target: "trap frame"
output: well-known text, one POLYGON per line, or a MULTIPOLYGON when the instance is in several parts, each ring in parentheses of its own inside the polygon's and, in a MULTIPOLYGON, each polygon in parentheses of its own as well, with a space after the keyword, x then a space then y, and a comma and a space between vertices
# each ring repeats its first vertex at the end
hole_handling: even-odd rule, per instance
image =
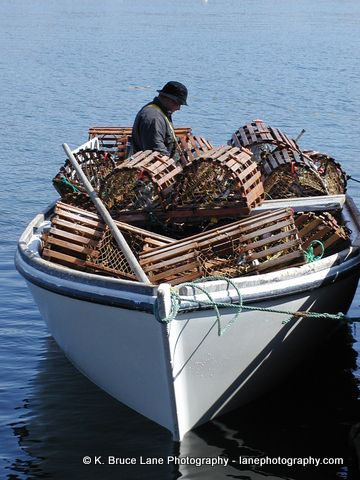
POLYGON ((311 160, 324 183, 329 194, 333 195, 346 193, 347 187, 347 176, 339 163, 332 157, 324 153, 312 150, 302 151, 302 153, 311 160))
POLYGON ((299 237, 302 242, 304 250, 308 249, 312 242, 317 241, 321 244, 315 242, 314 247, 314 251, 315 255, 320 255, 322 250, 321 245, 322 244, 324 248, 324 256, 330 255, 336 251, 340 251, 348 246, 350 242, 349 230, 346 227, 339 224, 334 215, 329 212, 316 213, 312 212, 300 212, 295 217, 295 224, 299 232, 299 237))
POLYGON ((248 148, 253 152, 254 158, 257 162, 261 162, 263 156, 276 150, 277 149, 287 148, 291 150, 300 151, 299 147, 296 142, 278 128, 272 127, 266 124, 263 120, 257 119, 239 128, 232 136, 228 143, 229 144, 235 146, 248 148))
POLYGON ((174 159, 153 151, 148 150, 143 152, 138 152, 130 157, 112 171, 104 180, 101 186, 99 194, 101 198, 114 216, 119 212, 135 210, 153 210, 164 205, 175 181, 176 177, 182 170, 181 165, 174 159))
POLYGON ((264 176, 263 183, 266 197, 272 199, 295 197, 314 196, 327 195, 327 190, 323 180, 312 163, 307 157, 296 151, 284 148, 267 154, 262 158, 261 167, 264 176))
MULTIPOLYGON (((113 153, 117 163, 120 163, 128 157, 131 150, 132 127, 127 127, 115 126, 111 127, 107 126, 96 126, 89 128, 88 139, 98 138, 101 148, 105 150, 113 153)), ((191 127, 179 127, 174 129, 175 135, 181 139, 191 134, 191 127)))
POLYGON ((171 205, 167 213, 182 212, 183 217, 191 221, 195 210, 201 212, 206 216, 212 216, 216 218, 224 215, 224 210, 231 208, 240 215, 248 215, 253 207, 261 204, 264 198, 264 191, 261 179, 261 174, 256 163, 252 161, 252 155, 250 151, 243 148, 225 146, 212 149, 187 165, 179 175, 173 189, 171 205))
POLYGON ((249 273, 270 271, 304 263, 304 256, 294 219, 292 210, 288 209, 258 215, 196 235, 141 253, 139 262, 152 283, 168 282, 173 285, 211 275, 220 275, 232 277, 249 273))
MULTIPOLYGON (((137 280, 130 267, 124 255, 113 238, 109 229, 98 215, 89 211, 57 201, 51 221, 51 226, 42 236, 42 250, 41 254, 44 259, 79 270, 127 279, 137 280)), ((171 243, 173 239, 160 235, 120 222, 115 223, 125 238, 135 256, 139 258, 140 252, 145 252, 151 249, 171 243)))

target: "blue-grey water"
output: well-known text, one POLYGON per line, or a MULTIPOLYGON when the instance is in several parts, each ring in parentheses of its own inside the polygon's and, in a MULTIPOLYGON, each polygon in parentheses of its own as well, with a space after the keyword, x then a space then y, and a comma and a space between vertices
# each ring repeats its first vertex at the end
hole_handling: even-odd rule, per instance
MULTIPOLYGON (((352 176, 359 179, 360 45, 360 2, 356 0, 101 0, 0 0, 0 106, 1 209, 0 402, 0 478, 11 480, 56 479, 210 479, 214 478, 324 480, 358 478, 351 465, 348 437, 350 428, 360 422, 358 394, 360 334, 352 325, 322 347, 279 388, 258 402, 190 432, 181 444, 173 443, 168 432, 126 408, 95 387, 68 362, 52 340, 21 277, 14 270, 13 259, 17 238, 34 215, 57 197, 50 181, 64 160, 63 141, 74 147, 86 140, 88 127, 98 125, 130 126, 138 109, 170 78, 184 82, 189 88, 189 105, 174 115, 175 126, 188 126, 215 144, 224 144, 238 127, 257 117, 295 137, 303 127, 307 129, 300 146, 325 152, 336 158, 352 176), (196 457, 222 456, 235 460, 241 455, 269 457, 342 457, 344 465, 302 466, 270 465, 247 467, 234 462, 227 467, 156 465, 107 466, 82 464, 83 456, 147 457, 164 458, 181 454, 196 457)), ((360 207, 360 184, 351 181, 348 189, 360 207)), ((360 317, 359 290, 349 313, 360 317)))

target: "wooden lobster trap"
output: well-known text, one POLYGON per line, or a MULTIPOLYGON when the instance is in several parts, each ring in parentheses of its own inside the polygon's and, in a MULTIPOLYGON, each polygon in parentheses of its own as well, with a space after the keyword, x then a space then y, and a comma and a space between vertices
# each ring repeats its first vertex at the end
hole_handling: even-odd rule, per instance
POLYGON ((228 143, 234 146, 249 148, 253 153, 254 157, 257 162, 261 161, 264 155, 277 149, 287 148, 292 150, 299 151, 299 148, 295 140, 292 139, 280 130, 270 126, 261 120, 257 119, 239 128, 232 136, 228 143))
POLYGON ((316 196, 327 195, 327 190, 323 180, 309 159, 300 153, 286 148, 266 154, 261 161, 261 169, 264 177, 263 182, 266 198, 275 199, 293 197, 316 196))
POLYGON ((316 214, 313 212, 304 212, 296 215, 295 220, 295 224, 299 232, 299 236, 302 242, 304 250, 307 250, 313 243, 314 254, 318 256, 322 254, 326 256, 330 255, 347 247, 350 243, 349 232, 347 228, 341 225, 331 213, 327 212, 323 212, 320 214, 316 214))
MULTIPOLYGON (((76 172, 68 158, 60 169, 57 175, 52 180, 54 188, 57 190, 64 202, 76 206, 82 206, 90 210, 94 210, 94 206, 76 172)), ((73 154, 82 170, 96 192, 98 192, 102 181, 115 167, 115 163, 112 156, 108 151, 101 150, 84 149, 73 154)))
POLYGON ((176 217, 180 215, 190 221, 197 216, 194 211, 199 215, 218 218, 230 212, 236 216, 249 214, 252 208, 261 204, 264 198, 264 192, 261 180, 261 174, 256 163, 252 161, 251 151, 243 148, 225 146, 212 149, 198 158, 193 160, 180 174, 175 185, 170 208, 167 213, 176 217))
MULTIPOLYGON (((122 278, 137 280, 122 252, 119 248, 110 231, 97 214, 63 203, 58 201, 51 220, 51 227, 42 236, 42 257, 49 261, 79 270, 122 278)), ((146 231, 120 222, 116 222, 119 229, 127 241, 135 256, 139 257, 140 252, 145 252, 150 249, 168 244, 173 241, 172 239, 146 231)))
POLYGON ((177 175, 182 171, 182 166, 173 159, 159 153, 148 150, 143 152, 138 152, 118 166, 105 178, 100 189, 100 197, 115 217, 117 212, 136 210, 143 210, 148 211, 161 207, 165 202, 167 197, 171 191, 177 175))
POLYGON ((191 135, 190 134, 179 137, 178 144, 178 148, 180 155, 180 160, 183 167, 187 166, 189 164, 194 160, 200 157, 210 150, 214 148, 212 144, 202 137, 191 135))
MULTIPOLYGON (((95 191, 99 191, 100 184, 103 178, 115 168, 115 163, 111 154, 103 150, 95 150, 85 149, 73 154, 91 184, 95 191)), ((60 169, 58 173, 53 179, 53 184, 55 188, 62 197, 69 193, 85 192, 85 189, 78 177, 76 172, 68 158, 60 169)))
POLYGON ((319 174, 323 181, 326 187, 327 191, 330 195, 342 194, 346 193, 347 185, 347 176, 339 163, 333 158, 326 154, 317 151, 310 150, 301 152, 308 157, 315 166, 316 170, 319 174))
POLYGON ((286 209, 273 212, 265 213, 177 241, 140 254, 140 264, 152 283, 168 282, 173 285, 186 281, 198 279, 205 276, 218 275, 233 277, 253 272, 266 272, 304 263, 304 255, 295 224, 292 210, 286 209))
MULTIPOLYGON (((105 127, 99 126, 89 128, 89 139, 98 138, 101 148, 112 152, 116 161, 121 163, 123 161, 128 157, 131 150, 132 127, 105 127)), ((191 128, 187 127, 174 128, 177 137, 181 139, 191 134, 191 128)))

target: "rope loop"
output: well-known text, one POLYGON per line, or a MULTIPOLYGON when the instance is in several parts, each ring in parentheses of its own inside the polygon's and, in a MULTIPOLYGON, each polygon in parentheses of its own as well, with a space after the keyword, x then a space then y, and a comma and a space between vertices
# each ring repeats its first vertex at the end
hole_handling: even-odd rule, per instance
POLYGON ((308 263, 309 263, 319 260, 323 257, 325 250, 324 244, 319 240, 313 240, 310 244, 308 248, 304 252, 307 264, 308 263), (315 244, 320 245, 321 249, 321 251, 320 255, 316 256, 314 253, 314 245, 317 245, 315 244))
POLYGON ((221 276, 210 276, 195 280, 192 282, 186 282, 170 288, 171 306, 169 314, 165 318, 161 318, 159 312, 157 298, 155 301, 153 310, 155 318, 162 323, 169 323, 176 318, 180 310, 182 300, 194 304, 194 308, 205 307, 211 307, 214 309, 218 326, 218 336, 223 335, 228 328, 238 319, 241 311, 252 311, 267 312, 286 315, 290 318, 281 322, 284 324, 288 323, 292 318, 319 318, 335 320, 345 320, 351 323, 359 322, 360 318, 348 318, 341 312, 335 314, 315 312, 299 311, 294 312, 265 307, 248 306, 244 305, 242 296, 240 291, 236 284, 229 278, 221 276), (236 291, 238 298, 238 302, 217 302, 205 288, 197 284, 220 279, 227 282, 227 290, 231 287, 236 291), (197 290, 207 298, 202 300, 180 296, 179 292, 182 287, 190 287, 194 289, 194 298, 197 290), (236 310, 233 318, 229 321, 225 327, 222 327, 221 320, 220 308, 231 308, 236 310))

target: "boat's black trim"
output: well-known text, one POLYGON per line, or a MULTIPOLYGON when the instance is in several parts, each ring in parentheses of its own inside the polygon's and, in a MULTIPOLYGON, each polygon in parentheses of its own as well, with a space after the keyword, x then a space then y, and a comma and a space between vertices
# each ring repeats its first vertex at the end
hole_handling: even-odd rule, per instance
MULTIPOLYGON (((16 260, 16 266, 19 272, 29 282, 41 288, 55 293, 64 296, 89 302, 133 310, 141 311, 149 313, 153 313, 153 302, 141 302, 116 296, 98 294, 94 292, 83 291, 78 288, 72 288, 61 285, 57 285, 55 281, 50 282, 43 278, 32 275, 21 266, 20 262, 16 260)), ((255 304, 269 300, 280 299, 290 295, 299 294, 305 291, 312 291, 343 279, 351 275, 360 268, 358 264, 341 272, 337 272, 324 278, 320 285, 313 286, 310 282, 308 288, 305 284, 301 289, 295 289, 284 294, 265 293, 260 299, 258 295, 254 299, 248 298, 245 302, 255 304)), ((110 288, 117 292, 130 292, 134 294, 136 293, 130 289, 117 287, 106 284, 106 289, 110 288)), ((35 268, 30 259, 28 259, 18 251, 18 254, 30 267, 35 268)), ((181 308, 181 313, 188 313, 199 309, 199 307, 195 308, 181 308)), ((91 283, 91 285, 98 286, 103 286, 104 280, 100 283, 91 283)), ((77 281, 78 286, 87 284, 82 278, 83 282, 77 281)), ((200 309, 207 310, 214 308, 205 306, 200 309)), ((155 297, 148 295, 149 300, 155 297)), ((38 264, 35 269, 40 270, 38 264)))
MULTIPOLYGON (((133 310, 141 311, 149 313, 153 313, 153 303, 137 301, 125 298, 120 298, 115 296, 99 294, 92 292, 83 291, 77 288, 72 288, 62 285, 58 285, 54 282, 50 282, 44 279, 45 278, 36 277, 28 272, 21 266, 20 262, 16 260, 15 262, 17 270, 27 281, 43 289, 63 296, 88 302, 133 310)), ((118 288, 118 292, 125 292, 128 290, 118 288)), ((153 299, 150 295, 148 299, 153 299)), ((24 256, 20 254, 23 260, 24 256)), ((77 284, 81 286, 81 282, 77 284)))

